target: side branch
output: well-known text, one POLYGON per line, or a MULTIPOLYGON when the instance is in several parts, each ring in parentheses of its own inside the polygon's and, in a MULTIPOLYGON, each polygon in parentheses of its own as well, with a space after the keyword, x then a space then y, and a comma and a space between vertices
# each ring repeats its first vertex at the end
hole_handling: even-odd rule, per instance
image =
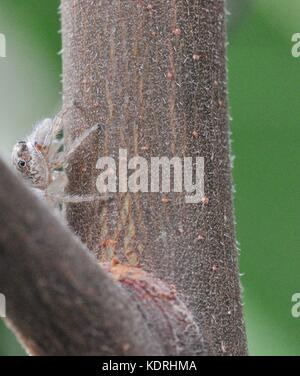
POLYGON ((14 329, 29 353, 36 355, 143 355, 164 355, 165 351, 157 339, 155 330, 150 331, 140 312, 126 291, 119 285, 98 265, 96 260, 76 238, 33 195, 16 176, 12 174, 2 161, 0 162, 0 291, 6 298, 8 322, 14 329))

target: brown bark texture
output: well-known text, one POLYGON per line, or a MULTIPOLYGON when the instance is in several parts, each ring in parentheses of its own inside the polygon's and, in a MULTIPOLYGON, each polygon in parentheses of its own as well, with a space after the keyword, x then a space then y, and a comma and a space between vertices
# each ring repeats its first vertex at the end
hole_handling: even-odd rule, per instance
POLYGON ((81 146, 70 161, 67 171, 69 180, 68 192, 72 194, 85 194, 96 193, 96 180, 100 172, 96 167, 99 156, 118 157, 120 148, 127 149, 128 158, 139 155, 150 161, 150 157, 205 157, 205 196, 199 204, 186 204, 184 193, 114 193, 111 201, 68 205, 68 221, 72 229, 98 258, 105 263, 115 259, 151 273, 169 286, 174 285, 179 295, 193 315, 201 331, 210 354, 229 355, 246 355, 247 349, 240 291, 234 220, 228 123, 225 8, 223 0, 62 0, 63 72, 63 92, 64 108, 69 109, 64 119, 66 148, 86 129, 98 123, 102 129, 81 146))

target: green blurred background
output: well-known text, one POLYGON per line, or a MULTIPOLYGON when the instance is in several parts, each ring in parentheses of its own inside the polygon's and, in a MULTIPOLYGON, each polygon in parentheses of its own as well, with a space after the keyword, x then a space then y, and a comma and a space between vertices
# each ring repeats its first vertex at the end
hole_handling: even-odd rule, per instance
MULTIPOLYGON (((229 16, 229 41, 228 54, 229 88, 231 111, 232 146, 235 157, 234 171, 237 232, 241 250, 240 263, 244 292, 245 312, 250 354, 255 355, 300 355, 300 320, 291 316, 291 296, 300 290, 300 283, 298 271, 300 264, 299 192, 300 174, 298 167, 300 163, 299 143, 300 139, 299 115, 300 103, 300 58, 293 58, 291 54, 291 35, 300 31, 300 0, 232 0, 228 2, 229 16)), ((1 125, 0 147, 1 155, 9 159, 11 148, 16 141, 30 132, 32 124, 42 118, 53 115, 60 106, 61 98, 61 85, 60 80, 61 64, 59 55, 60 47, 58 0, 0 0, 0 32, 6 34, 7 58, 0 58, 0 79, 1 125)), ((20 355, 25 354, 7 328, 0 321, 0 355, 20 355)))

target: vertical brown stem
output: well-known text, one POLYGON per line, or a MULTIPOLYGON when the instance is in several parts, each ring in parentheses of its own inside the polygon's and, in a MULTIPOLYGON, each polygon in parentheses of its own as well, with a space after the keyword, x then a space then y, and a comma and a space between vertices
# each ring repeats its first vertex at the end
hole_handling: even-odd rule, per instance
POLYGON ((158 193, 128 193, 116 194, 112 202, 88 204, 70 205, 68 211, 68 221, 75 231, 94 253, 103 261, 109 260, 114 256, 131 264, 139 264, 178 289, 203 329, 203 333, 213 354, 247 354, 247 349, 241 303, 232 200, 229 148, 227 99, 225 10, 223 0, 101 0, 62 0, 63 37, 63 63, 64 107, 77 103, 86 113, 75 108, 69 114, 66 129, 67 146, 84 129, 96 123, 103 123, 104 131, 84 145, 77 153, 68 170, 70 193, 84 194, 96 192, 96 179, 100 172, 96 168, 98 156, 111 156, 118 160, 119 148, 127 149, 129 158, 138 154, 150 161, 150 157, 190 157, 203 156, 205 161, 205 196, 200 204, 186 204, 184 193, 172 193, 165 195, 158 193))

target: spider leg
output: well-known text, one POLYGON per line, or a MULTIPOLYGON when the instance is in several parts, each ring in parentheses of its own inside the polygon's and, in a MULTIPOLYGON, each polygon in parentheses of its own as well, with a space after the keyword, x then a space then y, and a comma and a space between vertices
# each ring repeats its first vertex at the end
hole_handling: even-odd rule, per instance
POLYGON ((108 202, 112 200, 112 197, 108 195, 91 194, 79 195, 64 194, 60 195, 53 196, 51 197, 55 198, 62 203, 71 203, 76 204, 81 203, 108 202))
POLYGON ((54 171, 52 174, 53 178, 52 182, 49 184, 46 190, 46 195, 52 197, 64 195, 64 190, 68 183, 68 179, 65 173, 64 172, 54 171))
POLYGON ((104 195, 95 194, 73 195, 72 194, 60 193, 47 192, 45 196, 49 199, 48 201, 52 202, 61 203, 65 204, 70 203, 76 204, 81 203, 86 203, 105 202, 109 202, 112 200, 112 196, 103 194, 104 195))
POLYGON ((69 158, 85 140, 94 132, 100 130, 102 130, 102 126, 99 124, 97 124, 86 130, 78 137, 74 140, 69 149, 65 152, 57 159, 57 163, 61 163, 62 164, 67 161, 68 161, 69 158))
POLYGON ((100 202, 106 202, 112 200, 112 196, 108 194, 101 194, 97 193, 93 194, 87 194, 79 195, 67 194, 64 192, 68 181, 67 177, 64 172, 56 172, 54 179, 49 185, 46 190, 45 195, 51 200, 49 201, 54 201, 64 203, 77 203, 100 202))
POLYGON ((53 137, 53 129, 54 127, 52 119, 47 118, 40 122, 35 126, 35 127, 32 133, 28 138, 28 139, 33 146, 37 145, 37 147, 41 149, 49 147, 52 141, 53 137))
POLYGON ((68 111, 72 109, 74 106, 82 111, 80 107, 76 104, 78 103, 74 101, 72 104, 73 105, 68 106, 57 113, 53 120, 53 134, 56 138, 63 130, 63 120, 64 116, 68 113, 68 111))
POLYGON ((68 111, 73 107, 71 106, 62 110, 57 113, 53 120, 54 128, 54 132, 57 136, 63 129, 63 118, 68 111))
MULTIPOLYGON (((52 122, 52 124, 51 128, 48 133, 47 138, 47 145, 50 145, 53 141, 53 140, 59 136, 59 135, 63 130, 63 120, 65 115, 74 107, 80 110, 84 115, 86 118, 86 113, 80 105, 75 101, 73 101, 72 105, 68 106, 57 113, 52 122)), ((45 120, 49 120, 51 119, 47 119, 45 120)))
MULTIPOLYGON (((65 115, 70 109, 74 108, 80 111, 84 119, 86 119, 88 123, 90 123, 89 114, 83 106, 77 101, 73 100, 72 104, 68 106, 62 110, 54 117, 53 122, 51 129, 51 141, 52 144, 55 137, 56 138, 63 129, 63 119, 65 115)), ((73 143, 67 152, 68 153, 61 154, 59 158, 55 160, 55 164, 63 165, 63 162, 68 160, 68 158, 80 145, 90 134, 98 129, 103 129, 100 124, 96 124, 83 132, 79 137, 75 139, 73 143)), ((49 160, 54 159, 55 155, 55 149, 51 154, 49 160)), ((98 104, 93 105, 93 107, 97 108, 98 104)), ((56 152, 59 150, 57 148, 56 152)))
MULTIPOLYGON (((82 106, 81 106, 79 102, 75 100, 74 99, 71 105, 69 105, 57 113, 53 120, 54 128, 54 133, 58 134, 63 128, 62 121, 63 123, 63 118, 66 114, 67 112, 73 108, 74 108, 80 111, 85 119, 89 122, 88 123, 90 122, 89 118, 88 114, 89 115, 85 108, 82 106)), ((93 107, 97 108, 98 107, 98 103, 97 105, 93 105, 93 107)))
POLYGON ((64 158, 63 159, 64 152, 59 150, 63 147, 63 143, 61 141, 57 140, 56 140, 50 145, 48 153, 48 160, 49 166, 51 170, 56 169, 62 168, 63 166, 62 162, 61 162, 64 158))
MULTIPOLYGON (((89 114, 87 110, 77 101, 73 100, 71 105, 66 106, 66 107, 57 113, 53 120, 53 133, 56 135, 63 130, 63 119, 67 112, 72 109, 74 108, 80 111, 83 116, 84 119, 89 123, 91 123, 91 119, 89 118, 89 114)), ((100 104, 95 104, 91 106, 93 107, 91 108, 98 108, 100 104)))

